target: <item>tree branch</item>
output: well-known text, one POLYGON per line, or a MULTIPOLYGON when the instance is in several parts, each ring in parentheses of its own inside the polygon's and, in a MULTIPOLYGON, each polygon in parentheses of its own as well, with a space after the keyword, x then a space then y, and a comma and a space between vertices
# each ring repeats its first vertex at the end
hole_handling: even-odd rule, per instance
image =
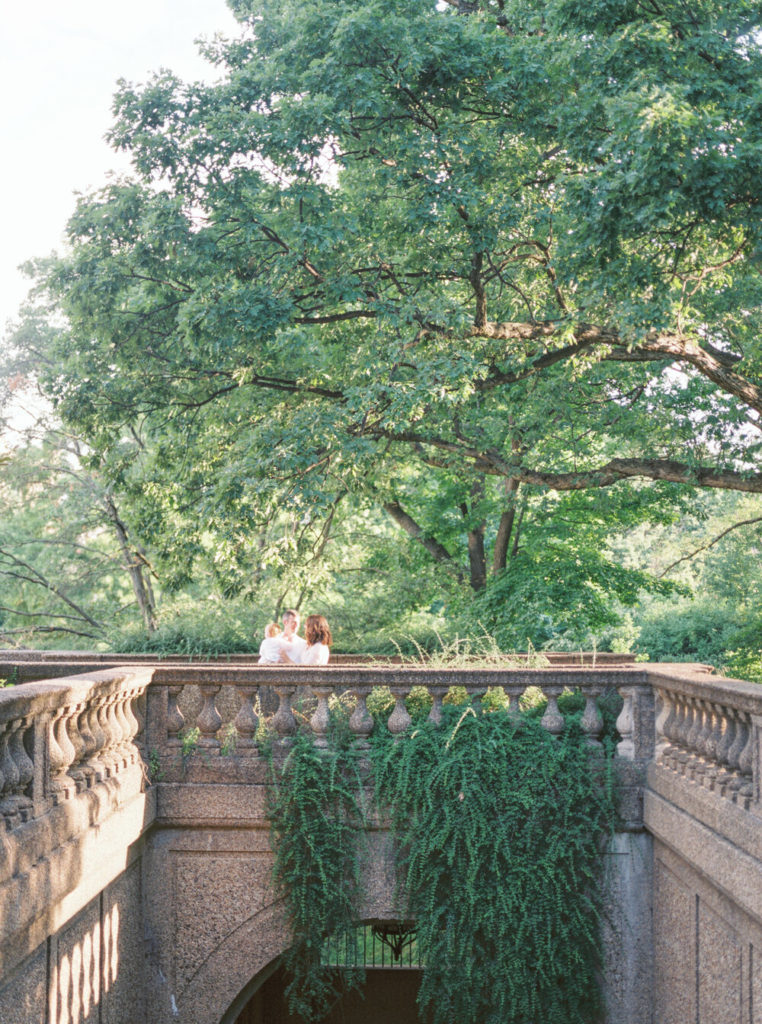
POLYGON ((669 565, 659 574, 658 578, 662 578, 675 567, 683 562, 691 559, 701 552, 707 550, 719 542, 721 539, 734 530, 743 526, 750 525, 757 523, 762 522, 762 516, 760 516, 736 522, 706 543, 700 546, 688 554, 681 557, 676 560, 669 565))
POLYGON ((437 562, 446 566, 457 575, 458 580, 462 580, 462 573, 455 564, 454 560, 447 550, 435 539, 425 534, 423 529, 401 506, 397 501, 390 501, 383 504, 384 509, 406 533, 421 544, 437 562))

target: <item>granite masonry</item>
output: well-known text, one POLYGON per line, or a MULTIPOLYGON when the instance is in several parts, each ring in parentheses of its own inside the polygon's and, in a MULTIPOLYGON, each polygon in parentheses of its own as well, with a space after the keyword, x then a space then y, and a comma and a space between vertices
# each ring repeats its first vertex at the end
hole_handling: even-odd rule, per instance
MULTIPOLYGON (((350 690, 358 701, 350 726, 361 743, 372 725, 364 701, 373 686, 388 685, 397 701, 386 726, 395 734, 408 727, 405 698, 413 686, 426 686, 434 698, 433 717, 450 685, 463 685, 473 694, 500 684, 514 701, 532 685, 549 699, 543 723, 552 733, 564 729, 555 701, 566 687, 579 688, 588 700, 582 723, 593 745, 602 729, 594 698, 614 686, 624 699, 617 726, 621 825, 606 854, 606 1024, 760 1024, 762 1018, 762 810, 759 732, 762 725, 762 687, 714 676, 704 666, 644 665, 598 656, 594 664, 557 658, 546 668, 444 670, 342 663, 323 669, 261 668, 236 658, 224 664, 150 663, 131 657, 28 653, 0 655, 0 676, 13 683, 0 691, 0 1015, 1 1024, 272 1024, 281 1020, 279 960, 289 941, 284 915, 270 883, 271 857, 265 813, 266 769, 255 738, 260 716, 266 712, 284 753, 296 726, 295 711, 307 716, 318 742, 325 742, 329 696, 350 690)), ((364 871, 365 921, 396 920, 395 878, 384 821, 372 822, 364 871)), ((413 999, 417 983, 411 975, 403 984, 378 974, 367 988, 376 1008, 396 987, 399 999, 413 999)))

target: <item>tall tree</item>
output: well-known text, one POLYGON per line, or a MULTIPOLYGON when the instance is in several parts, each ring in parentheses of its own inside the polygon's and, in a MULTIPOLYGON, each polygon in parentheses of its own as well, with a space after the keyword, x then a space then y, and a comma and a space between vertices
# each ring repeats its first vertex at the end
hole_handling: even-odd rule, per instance
POLYGON ((164 71, 140 89, 123 82, 115 100, 114 146, 132 154, 134 176, 81 200, 70 224, 70 255, 38 264, 40 287, 66 315, 23 342, 44 360, 43 386, 65 418, 83 432, 115 479, 144 480, 149 451, 153 494, 167 487, 175 506, 240 524, 274 507, 325 515, 348 490, 375 502, 436 559, 484 590, 490 561, 498 577, 508 569, 526 499, 548 491, 591 491, 641 480, 761 493, 760 201, 762 174, 762 63, 759 4, 636 0, 427 0, 233 0, 241 37, 206 46, 222 77, 218 85, 185 84, 164 71), (453 502, 430 527, 417 511, 430 484, 453 502), (456 520, 461 551, 447 541, 456 520), (405 498, 414 479, 418 501, 405 498))

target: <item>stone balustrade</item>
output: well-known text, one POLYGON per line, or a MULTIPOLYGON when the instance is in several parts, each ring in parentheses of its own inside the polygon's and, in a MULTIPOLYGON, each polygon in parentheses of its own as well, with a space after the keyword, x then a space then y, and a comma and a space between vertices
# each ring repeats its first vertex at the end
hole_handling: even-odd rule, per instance
POLYGON ((668 672, 662 666, 650 675, 657 703, 657 715, 655 725, 655 765, 685 779, 693 785, 704 787, 748 810, 760 803, 759 756, 759 730, 762 725, 762 688, 753 684, 682 671, 668 672))
POLYGON ((143 732, 144 696, 151 672, 111 669, 85 677, 67 679, 57 682, 36 682, 0 689, 0 818, 8 831, 44 814, 51 808, 140 762, 142 757, 139 747, 143 732))
MULTIPOLYGON (((603 740, 602 696, 610 712, 622 698, 616 726, 619 823, 606 856, 612 930, 604 939, 608 966, 607 1024, 645 1024, 650 1020, 720 1021, 731 1006, 735 1019, 752 1020, 751 1006, 762 1002, 762 813, 760 809, 762 686, 714 677, 706 667, 560 660, 540 669, 515 664, 486 669, 337 663, 324 668, 255 666, 240 658, 223 663, 143 662, 136 657, 119 666, 103 656, 14 657, 7 652, 0 661, 0 676, 15 683, 0 690, 0 1020, 12 1022, 41 1019, 48 998, 64 1007, 50 1021, 67 1019, 74 967, 105 935, 119 954, 119 967, 99 989, 104 1017, 129 1024, 174 1019, 194 1024, 219 1024, 232 1000, 285 949, 289 937, 272 899, 266 811, 268 776, 263 742, 278 756, 286 756, 298 728, 310 730, 318 746, 327 744, 331 704, 338 700, 347 708, 349 729, 362 749, 376 728, 400 738, 420 713, 437 722, 452 686, 493 710, 498 687, 502 715, 541 701, 540 722, 555 737, 566 730, 565 694, 573 693, 593 759, 603 740)), ((371 917, 382 919, 391 911, 394 880, 384 865, 385 822, 380 817, 367 825, 379 882, 371 917)), ((83 993, 91 983, 83 965, 80 980, 83 993)))
POLYGON ((566 723, 557 703, 562 694, 579 689, 585 700, 580 722, 591 748, 600 748, 603 720, 596 698, 633 676, 635 686, 622 686, 627 714, 622 717, 623 755, 631 760, 653 748, 632 718, 632 708, 638 686, 647 694, 643 672, 628 669, 606 670, 593 674, 583 669, 457 669, 333 667, 314 669, 176 667, 155 667, 150 695, 149 747, 162 754, 201 750, 208 756, 257 756, 259 743, 267 734, 279 750, 287 748, 300 723, 312 731, 318 746, 326 744, 330 701, 341 700, 349 710, 349 728, 360 744, 367 745, 369 735, 376 726, 400 736, 411 723, 411 708, 429 705, 428 720, 440 721, 443 702, 453 687, 463 688, 470 698, 495 706, 491 691, 498 690, 502 703, 501 713, 513 714, 528 703, 547 702, 540 722, 553 736, 562 733, 566 723), (385 688, 386 708, 378 689, 385 688))

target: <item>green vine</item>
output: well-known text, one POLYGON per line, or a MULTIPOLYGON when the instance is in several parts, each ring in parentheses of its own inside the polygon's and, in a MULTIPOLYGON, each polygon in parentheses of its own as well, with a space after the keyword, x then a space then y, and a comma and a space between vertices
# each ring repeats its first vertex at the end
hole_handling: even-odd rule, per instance
POLYGON ((610 773, 602 758, 592 764, 582 733, 572 720, 562 740, 557 740, 529 716, 482 712, 479 706, 444 706, 441 726, 424 723, 399 744, 379 730, 373 749, 379 799, 388 809, 401 849, 401 865, 410 916, 417 921, 419 947, 426 965, 418 1001, 426 1018, 436 1024, 591 1024, 601 1008, 597 976, 601 964, 600 911, 602 838, 613 830, 615 812, 610 773))
MULTIPOLYGON (((610 759, 592 754, 573 714, 562 739, 553 738, 529 713, 511 714, 476 703, 444 705, 440 725, 419 719, 404 737, 395 740, 383 727, 374 729, 370 755, 379 807, 387 814, 399 849, 399 871, 408 918, 416 920, 418 945, 425 966, 419 998, 422 1019, 440 1024, 591 1024, 600 1016, 602 852, 616 820, 610 759)), ((327 935, 351 935, 357 923, 358 846, 363 824, 363 795, 367 784, 347 736, 324 751, 316 750, 308 735, 300 735, 282 766, 273 761, 273 794, 270 810, 277 880, 290 912, 295 941, 286 958, 293 979, 288 990, 290 1010, 309 1021, 320 1020, 340 992, 339 974, 350 984, 358 982, 357 973, 320 969, 320 953, 327 935)))
POLYGON ((346 731, 333 728, 328 749, 316 748, 308 731, 299 732, 288 755, 281 761, 273 750, 270 755, 270 779, 268 810, 274 854, 274 882, 285 901, 291 924, 293 942, 283 961, 290 978, 286 991, 290 1014, 311 1022, 322 1019, 345 990, 364 984, 363 968, 329 970, 321 964, 321 953, 329 935, 348 941, 353 940, 360 887, 357 856, 365 819, 362 799, 364 790, 359 761, 346 731))

